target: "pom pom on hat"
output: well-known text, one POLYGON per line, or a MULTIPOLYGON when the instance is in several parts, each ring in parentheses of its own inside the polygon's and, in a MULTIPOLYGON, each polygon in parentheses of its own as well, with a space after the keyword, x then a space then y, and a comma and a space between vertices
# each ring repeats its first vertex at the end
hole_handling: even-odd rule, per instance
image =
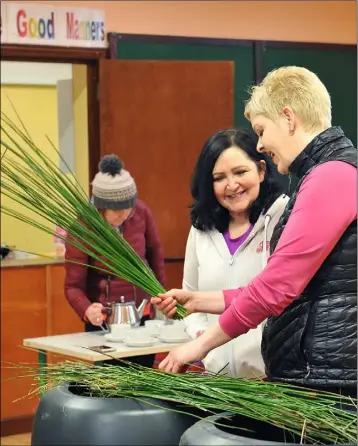
POLYGON ((102 173, 107 173, 113 176, 117 175, 115 174, 120 174, 120 172, 123 166, 120 160, 116 155, 112 154, 108 155, 106 155, 100 160, 99 165, 99 171, 102 173))
POLYGON ((110 155, 105 155, 101 160, 99 164, 99 171, 96 175, 92 183, 92 196, 93 204, 99 209, 107 209, 116 210, 132 208, 135 204, 137 196, 137 190, 135 182, 130 173, 123 168, 123 165, 118 156, 112 154, 110 155))

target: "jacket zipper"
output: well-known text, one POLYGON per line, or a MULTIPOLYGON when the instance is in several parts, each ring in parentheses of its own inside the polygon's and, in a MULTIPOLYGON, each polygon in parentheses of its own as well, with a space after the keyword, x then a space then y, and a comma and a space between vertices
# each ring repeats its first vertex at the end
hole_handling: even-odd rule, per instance
POLYGON ((107 279, 106 283, 105 298, 107 302, 109 301, 109 297, 110 287, 111 276, 108 276, 107 279))
MULTIPOLYGON (((243 251, 247 244, 253 239, 256 234, 252 234, 252 232, 249 236, 241 246, 237 249, 233 255, 231 255, 229 262, 229 267, 231 267, 234 263, 235 259, 239 253, 243 251)), ((232 288, 233 287, 231 277, 231 272, 230 273, 230 288, 232 288)), ((231 270, 231 268, 229 269, 231 270)))
MULTIPOLYGON (((234 354, 233 350, 234 346, 232 342, 229 349, 228 366, 229 376, 234 377, 235 377, 235 371, 234 362, 233 358, 234 354)), ((229 270, 230 284, 230 288, 232 288, 232 265, 234 264, 235 256, 235 255, 238 250, 231 257, 229 261, 229 270)))
MULTIPOLYGON (((305 375, 305 379, 307 379, 310 375, 311 371, 310 364, 310 360, 312 356, 312 351, 313 345, 311 341, 306 349, 303 350, 304 357, 306 361, 306 366, 307 374, 305 375)), ((310 308, 306 323, 307 329, 308 330, 310 326, 315 326, 316 315, 315 310, 316 312, 316 303, 314 302, 310 304, 310 308)), ((307 335, 307 331, 305 330, 304 336, 306 337, 307 335)))
POLYGON ((306 365, 307 373, 305 377, 306 380, 309 376, 311 371, 310 368, 309 362, 308 361, 306 365))
MULTIPOLYGON (((235 259, 239 252, 242 252, 248 243, 253 239, 256 234, 252 231, 248 238, 245 241, 236 251, 231 257, 229 261, 229 267, 230 273, 229 271, 230 283, 230 288, 233 288, 232 281, 232 268, 231 268, 234 263, 235 259)), ((231 347, 229 350, 228 367, 230 376, 235 377, 234 357, 234 344, 232 343, 231 347)))

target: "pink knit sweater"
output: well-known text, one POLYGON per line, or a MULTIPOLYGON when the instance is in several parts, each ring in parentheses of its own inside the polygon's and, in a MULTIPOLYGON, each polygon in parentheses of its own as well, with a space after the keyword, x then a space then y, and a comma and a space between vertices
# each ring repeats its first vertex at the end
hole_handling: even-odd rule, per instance
POLYGON ((233 338, 245 333, 250 329, 256 327, 270 315, 277 316, 302 292, 320 267, 350 224, 357 218, 357 169, 350 164, 339 161, 330 161, 318 166, 306 177, 301 186, 292 212, 274 252, 269 258, 266 268, 245 287, 233 290, 224 291, 226 309, 219 319, 221 327, 226 334, 233 338))

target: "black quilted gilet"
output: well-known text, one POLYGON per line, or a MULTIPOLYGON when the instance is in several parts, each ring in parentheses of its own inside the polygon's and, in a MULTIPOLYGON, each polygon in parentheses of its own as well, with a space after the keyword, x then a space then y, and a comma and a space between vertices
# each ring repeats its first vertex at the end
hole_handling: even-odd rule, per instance
MULTIPOLYGON (((280 381, 310 387, 356 388, 357 384, 357 221, 355 220, 348 228, 305 289, 279 316, 269 318, 264 331, 262 343, 262 354, 265 362, 267 375, 271 381, 280 381)), ((318 165, 330 161, 343 161, 357 167, 357 150, 339 127, 332 127, 317 136, 295 160, 289 170, 299 178, 299 183, 274 231, 271 241, 271 252, 273 252, 289 218, 295 204, 297 193, 305 177, 318 165)), ((329 224, 329 221, 322 221, 322 225, 329 224)), ((334 211, 334 203, 332 203, 332 214, 334 211)), ((330 197, 322 197, 329 201, 330 197)))

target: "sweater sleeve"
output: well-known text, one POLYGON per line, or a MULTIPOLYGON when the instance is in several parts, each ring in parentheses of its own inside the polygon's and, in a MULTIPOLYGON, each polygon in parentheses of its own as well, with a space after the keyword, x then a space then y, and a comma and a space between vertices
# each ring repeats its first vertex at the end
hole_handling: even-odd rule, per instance
POLYGON ((81 319, 86 320, 84 314, 86 310, 91 304, 91 303, 86 294, 86 287, 88 267, 70 262, 72 261, 85 264, 88 264, 88 256, 67 242, 66 241, 65 266, 65 295, 69 303, 77 313, 81 319))
MULTIPOLYGON (((182 288, 185 290, 194 291, 198 291, 199 287, 198 280, 198 262, 195 237, 196 230, 192 227, 189 233, 185 253, 184 270, 182 288)), ((199 334, 207 329, 209 325, 208 318, 206 313, 194 313, 184 318, 185 332, 194 340, 199 334)))
POLYGON ((195 243, 195 229, 191 227, 187 241, 185 255, 184 266, 183 281, 182 285, 183 289, 191 291, 198 291, 198 261, 195 243))
POLYGON ((339 161, 330 161, 317 166, 304 180, 297 195, 296 201, 291 214, 274 252, 270 257, 267 265, 263 272, 252 280, 247 287, 236 290, 230 290, 224 291, 225 303, 230 305, 220 317, 219 322, 224 332, 234 338, 254 328, 270 315, 279 315, 296 297, 300 295, 330 253, 349 225, 355 220, 357 215, 356 194, 357 169, 347 163, 339 161))
POLYGON ((147 206, 146 209, 146 231, 145 235, 146 241, 146 257, 149 265, 158 280, 165 289, 165 275, 164 256, 162 247, 159 236, 158 230, 153 216, 151 212, 147 206))

